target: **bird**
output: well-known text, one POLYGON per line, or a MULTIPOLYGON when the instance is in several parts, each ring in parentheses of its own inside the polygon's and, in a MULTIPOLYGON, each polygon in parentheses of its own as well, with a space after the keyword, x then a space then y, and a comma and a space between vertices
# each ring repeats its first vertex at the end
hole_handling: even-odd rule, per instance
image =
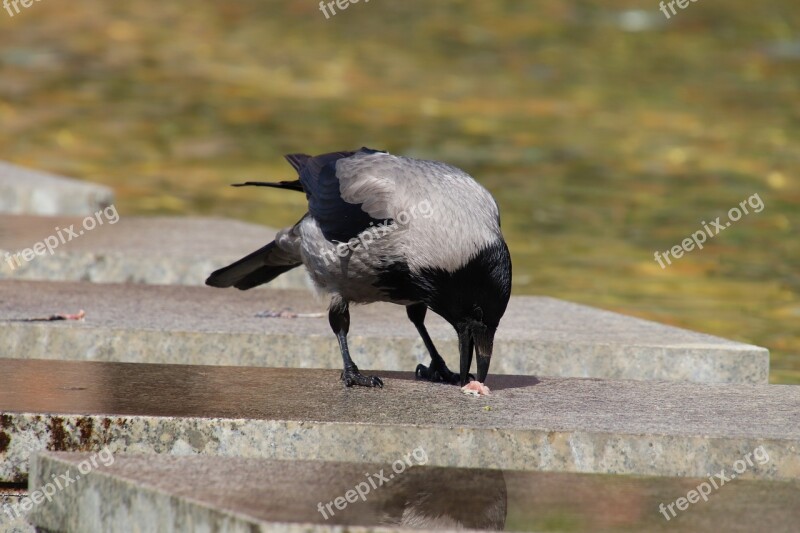
POLYGON ((350 325, 349 305, 388 302, 405 306, 408 318, 416 328, 431 358, 428 367, 420 363, 415 370, 416 379, 462 386, 464 392, 489 394, 485 384, 491 360, 495 334, 507 307, 511 295, 512 269, 510 253, 501 230, 499 208, 491 193, 466 172, 447 163, 395 155, 364 147, 358 150, 326 153, 321 155, 291 154, 284 156, 297 173, 297 179, 274 182, 247 181, 233 186, 260 186, 305 193, 309 209, 296 224, 278 231, 272 243, 211 274, 206 281, 208 286, 245 290, 268 283, 287 271, 304 265, 318 292, 331 296, 327 319, 340 347, 343 365, 341 379, 346 386, 384 387, 382 378, 362 374, 350 355, 347 341, 350 325), (458 338, 459 373, 452 372, 432 342, 424 322, 428 309, 442 317, 454 328, 458 338), (476 357, 477 379, 470 372, 474 351, 476 357))

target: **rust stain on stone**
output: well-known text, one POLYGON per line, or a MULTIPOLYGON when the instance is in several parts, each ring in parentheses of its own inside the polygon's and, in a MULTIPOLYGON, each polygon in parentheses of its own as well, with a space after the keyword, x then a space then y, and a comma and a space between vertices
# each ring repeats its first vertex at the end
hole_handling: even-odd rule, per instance
POLYGON ((112 424, 111 419, 108 418, 104 418, 102 422, 102 425, 105 432, 109 432, 108 431, 112 424))
POLYGON ((89 449, 91 443, 91 439, 93 435, 93 431, 94 423, 93 419, 86 417, 82 417, 77 420, 77 426, 80 432, 80 444, 82 449, 89 449))
POLYGON ((12 419, 11 415, 3 414, 1 415, 0 416, 0 427, 5 428, 3 429, 11 427, 12 419))
POLYGON ((49 449, 53 451, 67 451, 67 434, 64 428, 64 418, 54 416, 50 420, 50 442, 49 449))
POLYGON ((3 432, 0 432, 0 453, 3 453, 7 450, 11 440, 7 433, 3 432))

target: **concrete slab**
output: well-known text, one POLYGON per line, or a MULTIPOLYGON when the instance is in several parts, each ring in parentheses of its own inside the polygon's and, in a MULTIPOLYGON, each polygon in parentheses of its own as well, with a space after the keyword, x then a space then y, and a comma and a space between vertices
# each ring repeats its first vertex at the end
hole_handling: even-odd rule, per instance
POLYGON ((400 463, 372 464, 331 462, 281 461, 218 457, 116 456, 92 464, 90 454, 45 453, 35 458, 30 491, 43 490, 50 482, 55 501, 34 506, 33 517, 36 524, 54 530, 86 533, 111 531, 123 524, 133 531, 307 531, 314 527, 327 532, 346 525, 349 531, 408 531, 409 526, 431 530, 466 528, 481 530, 540 531, 569 531, 681 531, 702 532, 735 531, 794 531, 800 518, 800 483, 740 480, 709 492, 707 497, 682 511, 671 504, 708 479, 653 478, 441 468, 424 466, 425 451, 417 450, 408 460, 398 457, 400 463), (51 484, 55 479, 81 477, 59 492, 51 484), (662 504, 667 517, 658 510, 662 504))
MULTIPOLYGON (((0 279, 17 279, 63 281, 89 281, 99 283, 131 283, 192 285, 202 285, 211 272, 236 260, 263 246, 273 238, 275 229, 228 219, 180 217, 125 217, 113 210, 96 217, 86 226, 83 217, 49 217, 0 215, 0 279), (49 236, 56 245, 52 254, 42 245, 39 249, 42 255, 19 255, 24 249, 31 249, 38 243, 46 243, 49 236)), ((298 268, 279 277, 266 287, 309 289, 313 286, 303 268, 298 268)))
POLYGON ((112 453, 202 454, 283 459, 391 462, 421 445, 433 466, 525 470, 703 477, 744 465, 737 477, 768 479, 800 479, 800 387, 773 385, 706 385, 685 383, 491 376, 492 396, 475 398, 464 395, 454 386, 414 381, 411 373, 376 372, 384 379, 385 389, 343 388, 336 370, 284 369, 21 360, 0 360, 0 481, 24 481, 28 457, 34 450, 97 451, 107 446, 112 453))
MULTIPOLYGON (((201 287, 167 287, 0 281, 0 354, 6 357, 286 367, 341 368, 340 351, 326 319, 327 301, 301 291, 242 291, 201 287), (14 320, 74 312, 86 310, 84 322, 20 322, 14 320), (300 313, 318 313, 318 318, 258 318, 259 313, 287 309, 300 313)), ((764 349, 549 298, 513 297, 498 332, 490 371, 494 374, 508 374, 635 379, 683 380, 698 382, 768 383, 769 353, 764 349)), ((411 370, 429 358, 420 338, 401 306, 386 304, 353 307, 349 342, 355 362, 363 369, 411 370)), ((433 340, 451 367, 457 367, 457 344, 453 328, 431 312, 427 322, 433 340)))
POLYGON ((90 215, 114 203, 114 195, 110 188, 100 185, 81 181, 21 167, 0 161, 0 213, 44 215, 90 215))

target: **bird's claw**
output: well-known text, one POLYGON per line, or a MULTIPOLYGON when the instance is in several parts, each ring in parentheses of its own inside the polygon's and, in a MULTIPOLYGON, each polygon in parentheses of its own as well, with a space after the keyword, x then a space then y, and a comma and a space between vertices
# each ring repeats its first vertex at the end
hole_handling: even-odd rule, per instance
MULTIPOLYGON (((445 366, 441 368, 432 363, 428 368, 422 364, 418 364, 415 371, 415 375, 417 379, 425 380, 437 383, 458 384, 460 381, 460 377, 445 366)), ((470 378, 474 380, 474 376, 470 374, 470 378)))
POLYGON ((346 387, 351 387, 355 385, 369 387, 374 387, 383 388, 383 382, 378 376, 367 376, 363 375, 356 369, 354 370, 347 370, 342 372, 341 379, 344 383, 346 387))

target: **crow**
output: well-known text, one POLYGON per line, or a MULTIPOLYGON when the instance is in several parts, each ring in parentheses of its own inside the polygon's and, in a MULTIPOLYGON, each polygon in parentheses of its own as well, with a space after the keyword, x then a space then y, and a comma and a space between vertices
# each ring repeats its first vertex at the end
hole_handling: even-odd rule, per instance
POLYGON ((431 357, 430 366, 417 365, 416 378, 455 384, 485 395, 489 389, 483 386, 487 377, 496 329, 507 307, 511 290, 511 257, 501 232, 498 206, 491 194, 464 171, 445 163, 398 156, 363 147, 355 152, 335 152, 315 156, 292 154, 285 156, 300 177, 293 181, 240 183, 233 186, 264 186, 306 193, 309 211, 294 225, 279 231, 273 242, 209 276, 206 285, 246 290, 265 283, 302 264, 319 290, 332 295, 327 318, 338 340, 343 361, 342 379, 346 386, 384 387, 380 377, 362 375, 349 354, 347 339, 350 323, 349 304, 383 301, 406 306, 407 316, 417 329, 431 357), (428 308, 448 321, 456 330, 460 355, 460 374, 450 371, 435 347, 424 324, 428 308), (477 357, 477 383, 469 372, 475 350, 477 357))

